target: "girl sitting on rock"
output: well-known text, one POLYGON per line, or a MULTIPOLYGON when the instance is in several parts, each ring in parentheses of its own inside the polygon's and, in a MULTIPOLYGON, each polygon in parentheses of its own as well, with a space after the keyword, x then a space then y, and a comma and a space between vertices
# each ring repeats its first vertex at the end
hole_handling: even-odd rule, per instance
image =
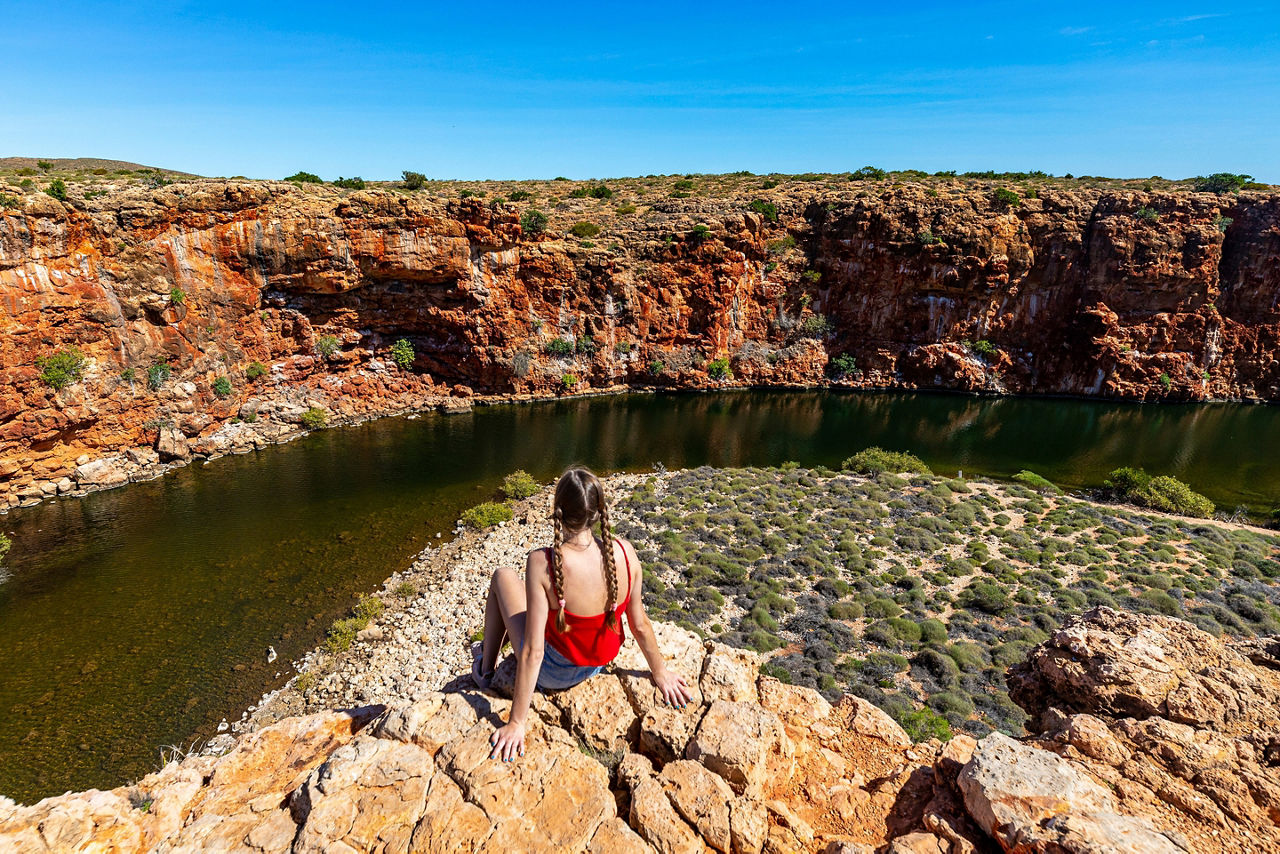
POLYGON ((612 536, 604 488, 598 478, 586 468, 576 467, 565 472, 556 484, 553 508, 554 539, 552 547, 529 552, 524 581, 509 567, 494 572, 487 598, 483 644, 473 663, 473 678, 481 689, 487 689, 505 639, 509 639, 517 654, 517 673, 509 722, 494 733, 492 758, 512 761, 524 752, 525 725, 535 686, 553 691, 571 687, 599 672, 617 656, 624 638, 622 619, 624 612, 665 702, 682 708, 692 696, 684 678, 666 668, 641 598, 642 571, 631 543, 612 536), (591 528, 600 525, 600 538, 595 537, 591 528))

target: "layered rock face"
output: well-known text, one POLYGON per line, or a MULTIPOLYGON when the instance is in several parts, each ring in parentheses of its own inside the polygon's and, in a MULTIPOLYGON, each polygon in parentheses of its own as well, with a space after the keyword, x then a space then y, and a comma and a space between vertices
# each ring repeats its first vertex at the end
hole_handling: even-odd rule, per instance
MULTIPOLYGON (((664 653, 696 689, 685 710, 662 706, 632 642, 609 671, 567 691, 536 697, 524 756, 514 763, 491 760, 489 738, 506 717, 509 702, 472 691, 466 678, 415 703, 290 718, 246 736, 222 757, 193 756, 125 788, 60 796, 26 808, 0 800, 0 847, 7 851, 354 851, 829 852, 851 854, 969 854, 973 852, 1265 852, 1280 844, 1277 786, 1277 676, 1273 648, 1255 643, 1239 652, 1179 621, 1099 609, 1068 625, 1018 668, 1019 698, 1036 717, 1039 734, 1022 742, 997 733, 978 741, 965 736, 913 745, 896 723, 867 702, 849 696, 833 706, 814 691, 758 676, 759 656, 711 643, 667 624, 656 627, 664 653)), ((500 668, 499 683, 511 680, 510 662, 500 668)))
POLYGON ((547 233, 523 234, 517 206, 379 190, 349 192, 265 182, 192 181, 155 190, 129 189, 70 205, 45 196, 26 197, 23 211, 0 211, 0 507, 153 475, 171 461, 250 448, 295 434, 307 408, 323 409, 331 421, 436 405, 451 397, 544 395, 628 386, 702 387, 731 384, 821 384, 835 355, 853 356, 839 383, 862 387, 930 388, 1178 399, 1280 399, 1280 197, 1249 193, 1229 197, 1047 189, 1009 209, 993 202, 989 188, 862 185, 832 191, 795 183, 718 198, 663 199, 626 218, 560 201, 547 233), (71 345, 86 355, 83 377, 58 391, 41 381, 38 362, 71 345), (566 238, 562 229, 575 218, 598 218, 606 225, 595 242, 566 238), (407 369, 390 359, 390 346, 403 337, 416 353, 407 369), (777 207, 776 221, 748 208, 760 194, 777 207))

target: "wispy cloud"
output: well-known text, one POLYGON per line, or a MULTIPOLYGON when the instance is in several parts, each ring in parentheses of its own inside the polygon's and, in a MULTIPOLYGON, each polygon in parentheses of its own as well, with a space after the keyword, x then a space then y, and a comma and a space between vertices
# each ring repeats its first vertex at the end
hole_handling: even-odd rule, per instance
POLYGON ((1226 13, 1203 13, 1184 16, 1168 20, 1167 23, 1172 24, 1184 24, 1202 20, 1223 17, 1227 17, 1226 13))
POLYGON ((1068 26, 1059 30, 1059 33, 1064 36, 1075 36, 1084 34, 1094 29, 1092 26, 1074 27, 1068 26))

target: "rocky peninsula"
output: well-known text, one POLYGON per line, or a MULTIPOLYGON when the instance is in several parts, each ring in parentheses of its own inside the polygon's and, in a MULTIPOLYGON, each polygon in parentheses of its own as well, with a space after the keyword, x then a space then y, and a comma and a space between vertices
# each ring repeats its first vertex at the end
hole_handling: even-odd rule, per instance
POLYGON ((245 451, 322 426, 429 407, 633 388, 700 388, 746 385, 956 389, 973 392, 1067 394, 1144 400, 1279 399, 1280 198, 1267 187, 1220 195, 1169 182, 895 175, 864 181, 848 175, 651 177, 598 182, 543 181, 372 185, 359 190, 309 183, 137 175, 69 175, 63 199, 33 189, 31 180, 0 176, 0 509, 148 478, 189 460, 245 451))

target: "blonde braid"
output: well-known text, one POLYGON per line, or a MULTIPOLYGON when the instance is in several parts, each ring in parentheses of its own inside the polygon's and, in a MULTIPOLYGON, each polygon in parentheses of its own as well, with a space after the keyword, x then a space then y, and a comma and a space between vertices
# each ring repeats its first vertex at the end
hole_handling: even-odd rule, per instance
POLYGON ((603 567, 607 585, 607 600, 605 612, 605 623, 608 628, 613 629, 617 628, 617 617, 615 610, 618 593, 614 554, 614 545, 606 502, 602 490, 597 492, 599 500, 598 505, 601 526, 603 567))
POLYGON ((563 561, 561 548, 563 543, 562 512, 560 508, 556 508, 553 515, 554 530, 551 568, 551 577, 553 588, 559 606, 555 623, 556 629, 561 635, 569 631, 565 615, 565 607, 563 585, 563 561))

